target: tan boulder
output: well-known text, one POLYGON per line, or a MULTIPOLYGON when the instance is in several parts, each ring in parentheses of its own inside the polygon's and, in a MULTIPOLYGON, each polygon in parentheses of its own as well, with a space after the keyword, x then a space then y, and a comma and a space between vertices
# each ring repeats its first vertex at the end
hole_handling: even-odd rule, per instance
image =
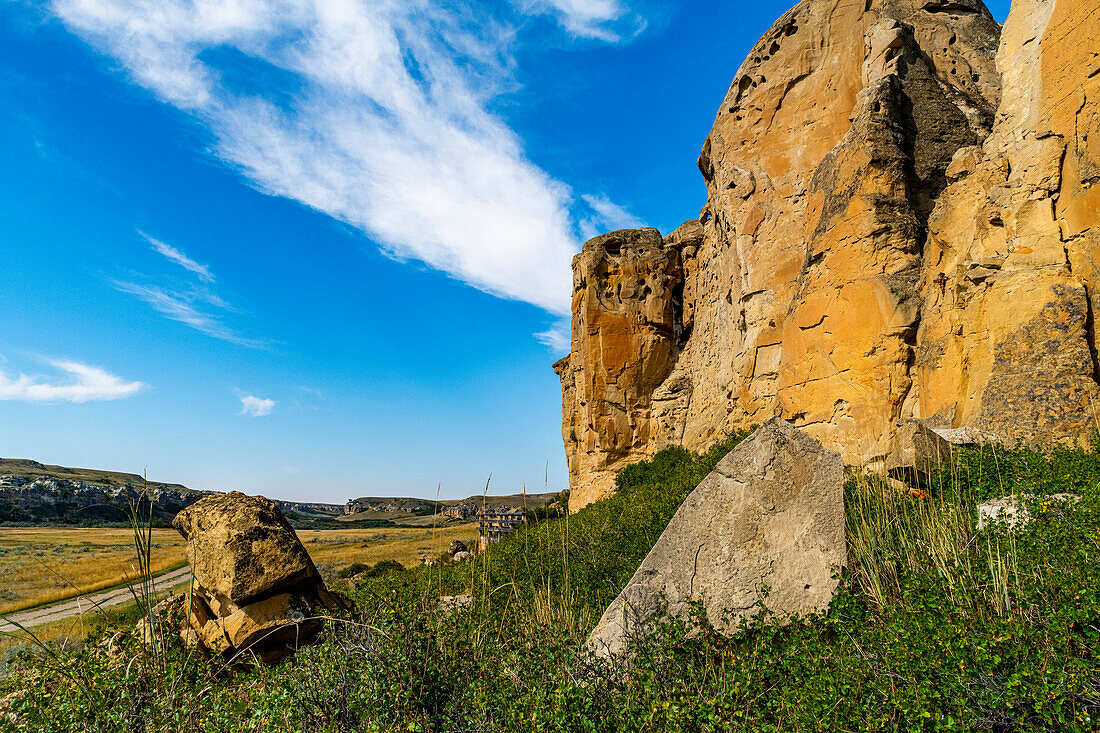
POLYGON ((316 570, 306 551, 276 505, 265 497, 250 497, 237 491, 207 497, 180 512, 173 521, 173 525, 187 541, 187 556, 197 585, 220 602, 227 600, 240 606, 276 588, 294 584, 316 575, 316 570))
POLYGON ((951 458, 952 445, 935 431, 916 421, 909 421, 896 433, 894 450, 887 459, 885 469, 893 475, 920 481, 925 480, 951 458))
POLYGON ((645 631, 665 606, 671 615, 687 615, 693 602, 702 603, 708 621, 721 633, 731 632, 741 620, 757 615, 762 600, 779 621, 827 609, 838 582, 833 575, 847 563, 843 484, 844 466, 839 454, 825 448, 783 420, 771 419, 728 454, 685 500, 623 591, 607 609, 589 638, 588 646, 598 655, 616 657, 628 653, 632 641, 645 631))
POLYGON ((255 653, 264 663, 275 663, 300 646, 314 641, 328 615, 350 609, 350 603, 327 590, 309 555, 277 507, 266 498, 234 493, 208 496, 179 513, 173 523, 187 541, 187 554, 194 578, 187 622, 180 635, 184 642, 235 659, 242 659, 242 653, 255 653))

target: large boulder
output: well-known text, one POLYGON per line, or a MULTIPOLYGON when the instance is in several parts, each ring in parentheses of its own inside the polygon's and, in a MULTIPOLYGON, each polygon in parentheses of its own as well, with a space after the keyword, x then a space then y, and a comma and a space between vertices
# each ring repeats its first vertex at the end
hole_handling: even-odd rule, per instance
POLYGON ((329 592, 309 555, 276 505, 264 497, 250 497, 236 491, 222 495, 210 495, 179 513, 172 523, 187 541, 187 554, 194 578, 186 627, 181 635, 186 643, 233 658, 239 658, 244 651, 252 652, 266 663, 275 663, 300 646, 311 642, 323 626, 323 616, 349 608, 347 601, 329 592))
POLYGON ((836 570, 847 563, 843 486, 844 466, 839 453, 828 450, 784 421, 774 417, 729 453, 686 499, 626 587, 607 609, 589 638, 589 647, 600 656, 621 657, 666 605, 670 614, 687 615, 693 602, 701 602, 710 623, 721 633, 731 632, 741 620, 758 614, 766 587, 770 590, 765 603, 778 622, 827 609, 837 585, 836 570))

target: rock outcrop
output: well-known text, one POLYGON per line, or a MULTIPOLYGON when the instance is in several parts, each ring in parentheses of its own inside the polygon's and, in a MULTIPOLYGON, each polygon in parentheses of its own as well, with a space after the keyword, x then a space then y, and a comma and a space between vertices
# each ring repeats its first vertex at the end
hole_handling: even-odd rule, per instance
POLYGON ((925 480, 951 458, 952 444, 936 432, 919 422, 909 421, 896 434, 894 451, 887 458, 885 468, 890 474, 916 481, 925 480))
POLYGON ((563 425, 574 510, 612 491, 614 470, 673 444, 702 449, 725 433, 780 415, 842 455, 849 465, 882 465, 895 450, 898 429, 913 418, 937 429, 966 427, 1035 444, 1078 440, 1093 430, 1100 373, 1093 319, 1100 182, 1100 0, 1016 0, 1003 32, 980 0, 803 0, 767 31, 736 75, 697 162, 709 190, 701 215, 658 243, 654 230, 613 233, 590 241, 575 260, 572 352, 555 366, 563 385, 563 425))
POLYGON ((770 590, 765 603, 778 621, 827 609, 837 585, 836 571, 847 563, 843 488, 844 466, 839 454, 828 450, 787 423, 774 417, 729 453, 686 499, 626 587, 607 609, 589 639, 589 647, 599 655, 617 657, 628 653, 630 644, 665 607, 671 615, 686 615, 692 602, 702 602, 708 621, 720 632, 728 632, 759 612, 765 586, 770 590))
POLYGON ((654 392, 669 376, 680 338, 678 314, 682 307, 682 268, 676 247, 666 247, 658 230, 648 229, 615 231, 590 240, 575 260, 571 356, 555 364, 563 385, 563 402, 575 409, 565 409, 563 426, 566 442, 576 448, 567 452, 571 481, 570 506, 583 496, 585 503, 603 496, 612 483, 616 469, 643 454, 654 437, 650 416, 654 392))
POLYGON ((255 653, 265 663, 275 663, 300 646, 311 642, 323 626, 322 617, 348 608, 346 601, 328 591, 311 559, 277 506, 266 498, 234 493, 208 496, 178 514, 172 524, 187 541, 187 555, 194 579, 187 628, 183 635, 186 642, 230 658, 240 658, 243 652, 255 653))

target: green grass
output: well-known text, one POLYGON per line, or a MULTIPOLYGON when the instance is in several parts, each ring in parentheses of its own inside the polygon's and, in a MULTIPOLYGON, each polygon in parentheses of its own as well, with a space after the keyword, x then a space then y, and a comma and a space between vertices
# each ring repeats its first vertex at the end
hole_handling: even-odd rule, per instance
POLYGON ((845 488, 851 562, 828 613, 779 627, 769 625, 766 611, 727 639, 695 620, 665 619, 641 644, 631 665, 611 665, 586 657, 582 644, 591 625, 628 579, 687 494, 741 436, 735 436, 700 457, 675 448, 620 473, 618 494, 568 517, 523 529, 471 562, 358 578, 349 589, 361 611, 353 621, 330 624, 322 642, 277 668, 226 674, 217 660, 201 660, 170 644, 164 661, 153 665, 137 640, 128 641, 131 663, 112 662, 95 644, 63 652, 62 662, 28 658, 2 683, 22 724, 32 730, 589 731, 969 731, 1096 730, 1100 722, 1100 454, 1068 449, 1049 454, 991 449, 961 452, 929 485, 931 500, 899 494, 875 478, 851 476, 845 488), (1001 527, 978 533, 973 528, 977 501, 1016 492, 1036 495, 1031 526, 1012 535, 1001 527), (471 591, 470 609, 456 614, 438 610, 438 596, 471 591), (1075 505, 1044 501, 1042 496, 1069 491, 1083 497, 1075 505))
POLYGON ((0 458, 0 475, 7 475, 23 477, 31 479, 44 478, 53 478, 84 482, 97 485, 121 487, 129 486, 138 487, 147 485, 149 489, 165 488, 185 492, 191 490, 179 484, 146 481, 141 475, 94 469, 74 468, 45 464, 27 459, 0 458))

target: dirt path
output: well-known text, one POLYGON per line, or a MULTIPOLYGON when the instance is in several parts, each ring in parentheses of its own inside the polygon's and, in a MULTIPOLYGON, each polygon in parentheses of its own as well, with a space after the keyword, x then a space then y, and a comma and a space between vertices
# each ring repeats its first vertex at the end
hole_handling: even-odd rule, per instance
MULTIPOLYGON (((116 605, 130 601, 133 597, 129 588, 124 587, 85 596, 44 607, 40 607, 0 616, 0 633, 17 631, 17 627, 8 621, 12 620, 25 627, 33 627, 74 617, 93 610, 97 606, 104 607, 116 605)), ((190 566, 183 567, 155 577, 153 585, 155 591, 165 591, 190 579, 190 566)))

